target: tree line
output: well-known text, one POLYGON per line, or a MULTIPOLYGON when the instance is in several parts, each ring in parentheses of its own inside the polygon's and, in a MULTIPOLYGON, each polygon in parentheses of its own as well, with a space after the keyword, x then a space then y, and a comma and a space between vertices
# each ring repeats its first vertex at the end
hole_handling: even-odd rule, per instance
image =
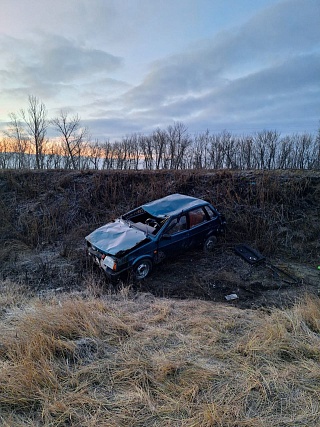
POLYGON ((56 117, 49 121, 45 105, 34 96, 29 96, 28 108, 17 113, 10 113, 10 124, 0 143, 0 168, 5 169, 117 169, 121 170, 132 169, 257 169, 320 169, 320 128, 317 135, 303 133, 282 137, 276 130, 264 130, 253 135, 236 136, 227 131, 212 135, 208 130, 192 137, 183 123, 177 122, 164 129, 157 128, 149 135, 132 134, 114 142, 91 141, 87 127, 83 127, 79 116, 63 111, 56 117), (47 138, 47 132, 50 125, 55 129, 58 136, 52 139, 47 138))

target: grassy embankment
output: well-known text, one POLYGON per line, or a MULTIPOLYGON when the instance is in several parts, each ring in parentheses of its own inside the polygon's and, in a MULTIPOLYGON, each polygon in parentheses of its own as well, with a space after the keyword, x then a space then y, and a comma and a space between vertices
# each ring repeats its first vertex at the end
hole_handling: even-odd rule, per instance
MULTIPOLYGON (((182 301, 156 298, 151 295, 132 295, 129 288, 120 289, 116 295, 109 294, 86 275, 78 276, 83 291, 42 296, 15 270, 24 254, 57 245, 63 258, 71 264, 80 260, 76 248, 86 230, 142 202, 173 192, 182 192, 210 198, 227 215, 232 233, 226 236, 226 245, 244 240, 271 252, 274 248, 297 260, 316 259, 319 247, 318 226, 308 214, 307 207, 313 216, 318 208, 313 203, 319 196, 319 189, 308 176, 285 177, 275 174, 248 174, 244 176, 227 172, 208 174, 185 173, 133 174, 28 173, 1 174, 2 247, 1 252, 2 274, 0 301, 1 316, 0 351, 0 423, 5 426, 132 426, 267 427, 302 426, 315 427, 320 425, 320 383, 319 373, 320 351, 320 303, 317 297, 305 297, 290 308, 263 310, 241 310, 233 306, 195 300, 182 301)), ((52 276, 56 288, 68 279, 64 276, 52 276)))

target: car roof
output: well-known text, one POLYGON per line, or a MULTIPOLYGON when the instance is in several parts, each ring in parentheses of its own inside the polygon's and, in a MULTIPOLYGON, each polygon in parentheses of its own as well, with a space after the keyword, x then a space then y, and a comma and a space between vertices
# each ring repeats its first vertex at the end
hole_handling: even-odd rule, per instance
POLYGON ((194 207, 208 205, 208 202, 204 201, 204 200, 180 194, 173 194, 163 198, 150 202, 141 206, 148 213, 153 216, 158 217, 163 217, 177 215, 183 211, 189 210, 194 207))

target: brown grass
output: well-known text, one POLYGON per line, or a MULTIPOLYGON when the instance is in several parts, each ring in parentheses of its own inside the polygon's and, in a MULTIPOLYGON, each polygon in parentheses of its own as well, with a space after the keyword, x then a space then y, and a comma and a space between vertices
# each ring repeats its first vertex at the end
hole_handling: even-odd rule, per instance
MULTIPOLYGON (((313 182, 306 174, 220 171, 202 173, 197 171, 121 172, 34 172, 1 172, 1 192, 0 205, 2 216, 0 231, 3 244, 0 252, 2 281, 0 287, 0 426, 72 426, 145 427, 149 426, 196 427, 315 427, 320 425, 320 373, 320 304, 318 298, 308 296, 288 309, 263 311, 241 310, 233 306, 195 300, 185 301, 158 299, 151 295, 135 297, 130 286, 123 285, 116 294, 106 294, 104 283, 91 272, 83 256, 83 237, 93 228, 142 203, 175 192, 179 192, 209 199, 227 216, 229 230, 223 242, 228 247, 245 240, 267 255, 276 250, 294 259, 318 262, 319 240, 318 201, 317 176, 313 182), (63 262, 59 271, 53 264, 51 249, 55 247, 63 262), (61 288, 69 286, 82 292, 62 293, 61 288)), ((238 285, 231 268, 217 271, 217 278, 238 285)), ((189 287, 203 286, 194 276, 190 281, 189 287)))
POLYGON ((277 248, 286 250, 290 255, 303 257, 308 245, 307 258, 314 257, 318 249, 315 237, 319 231, 317 224, 308 220, 307 215, 319 199, 318 178, 315 173, 280 171, 196 171, 164 171, 47 171, 1 171, 0 179, 6 184, 1 187, 0 206, 4 216, 0 230, 5 240, 20 241, 31 248, 60 241, 74 241, 81 238, 95 227, 145 202, 176 192, 209 199, 218 209, 226 215, 231 234, 226 234, 227 244, 245 241, 270 254, 277 248))
POLYGON ((93 297, 86 291, 83 296, 62 294, 49 300, 18 300, 15 306, 11 297, 3 301, 3 314, 1 324, 0 347, 0 418, 2 425, 11 426, 181 426, 219 427, 318 426, 320 421, 320 377, 319 373, 320 351, 320 305, 318 299, 307 297, 288 310, 275 309, 271 312, 240 310, 235 307, 200 301, 179 301, 151 298, 130 299, 124 293, 102 298, 93 297))

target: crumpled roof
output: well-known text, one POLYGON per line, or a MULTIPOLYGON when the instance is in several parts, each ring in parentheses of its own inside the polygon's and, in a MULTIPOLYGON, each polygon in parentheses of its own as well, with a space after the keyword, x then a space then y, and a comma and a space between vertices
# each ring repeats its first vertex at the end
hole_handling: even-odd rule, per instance
POLYGON ((151 215, 155 217, 164 217, 169 216, 176 215, 193 207, 206 205, 208 203, 203 200, 199 199, 193 197, 180 194, 173 194, 163 198, 150 202, 146 204, 142 205, 142 208, 151 215))
POLYGON ((86 239, 94 246, 105 253, 116 256, 119 252, 126 251, 134 247, 144 240, 146 240, 146 234, 142 231, 135 228, 131 227, 126 223, 122 221, 118 221, 109 223, 97 229, 87 236, 86 239))

